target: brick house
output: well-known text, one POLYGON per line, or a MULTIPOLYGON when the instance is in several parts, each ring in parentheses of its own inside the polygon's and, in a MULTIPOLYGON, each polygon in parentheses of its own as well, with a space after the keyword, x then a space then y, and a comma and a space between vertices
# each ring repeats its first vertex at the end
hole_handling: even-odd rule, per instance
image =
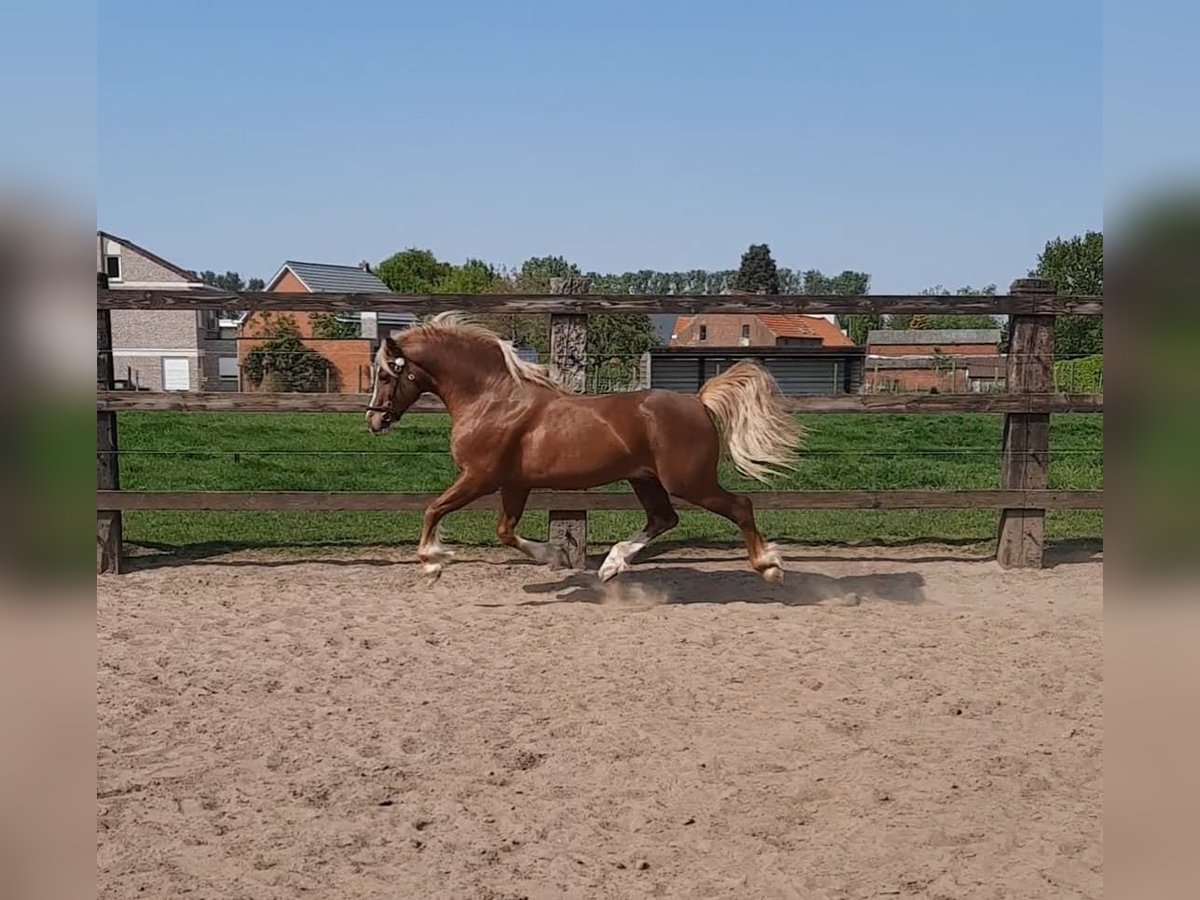
MULTIPOLYGON (((190 391, 232 389, 236 386, 236 344, 228 331, 222 332, 223 323, 218 313, 210 310, 113 310, 111 314, 115 381, 119 388, 138 388, 152 390, 190 391)), ((96 234, 97 271, 107 275, 111 289, 210 291, 196 273, 171 262, 128 239, 99 230, 96 234)))
POLYGON ((740 314, 703 314, 694 316, 681 316, 676 321, 670 337, 669 347, 786 347, 813 348, 854 347, 853 343, 834 322, 823 316, 740 314))
MULTIPOLYGON (((272 313, 276 317, 287 316, 295 323, 303 343, 330 361, 333 372, 327 388, 332 392, 361 393, 370 390, 370 362, 380 339, 392 331, 410 325, 415 317, 409 314, 364 313, 339 315, 339 319, 357 330, 359 337, 339 339, 320 338, 315 335, 313 318, 322 314, 296 311, 272 313)), ((355 266, 286 261, 265 286, 267 292, 294 293, 331 292, 336 293, 388 293, 388 288, 371 270, 365 262, 355 266)), ((260 344, 268 318, 257 311, 242 318, 238 326, 237 357, 239 366, 243 366, 247 354, 260 344)))
POLYGON ((868 333, 866 364, 866 388, 870 391, 927 392, 964 392, 996 389, 1002 385, 1000 374, 1005 359, 998 350, 1002 332, 997 329, 959 329, 873 330, 868 333))

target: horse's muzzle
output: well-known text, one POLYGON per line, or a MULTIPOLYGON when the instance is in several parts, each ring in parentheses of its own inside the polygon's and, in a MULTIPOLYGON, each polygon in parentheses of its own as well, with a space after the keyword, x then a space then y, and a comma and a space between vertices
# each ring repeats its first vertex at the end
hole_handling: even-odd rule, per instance
POLYGON ((380 435, 387 433, 394 424, 395 420, 393 415, 390 409, 370 408, 367 414, 367 424, 369 429, 373 434, 380 435))

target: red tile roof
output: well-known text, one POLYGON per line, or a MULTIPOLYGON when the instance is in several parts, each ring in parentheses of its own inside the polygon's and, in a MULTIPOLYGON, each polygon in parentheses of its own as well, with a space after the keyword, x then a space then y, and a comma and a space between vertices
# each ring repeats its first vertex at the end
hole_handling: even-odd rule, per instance
POLYGON ((798 315, 758 315, 759 320, 777 337, 786 338, 819 338, 825 347, 849 347, 855 344, 835 324, 821 317, 798 315))

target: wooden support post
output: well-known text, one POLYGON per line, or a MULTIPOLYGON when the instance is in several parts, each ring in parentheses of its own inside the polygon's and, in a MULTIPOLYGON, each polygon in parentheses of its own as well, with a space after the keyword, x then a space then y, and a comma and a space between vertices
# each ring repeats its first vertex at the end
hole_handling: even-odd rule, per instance
MULTIPOLYGON (((586 314, 551 314, 550 369, 553 376, 573 392, 582 393, 586 391, 586 355, 588 318, 586 314)), ((585 569, 587 561, 587 513, 583 510, 553 510, 549 510, 549 541, 566 551, 569 563, 575 569, 585 569)), ((581 277, 551 278, 550 293, 570 295, 586 294, 590 286, 589 280, 581 277)))
MULTIPOLYGON (((97 411, 97 488, 101 490, 120 490, 117 450, 118 446, 116 412, 97 411)), ((117 510, 97 510, 97 573, 119 574, 122 570, 122 513, 117 510)), ((111 314, 108 309, 97 309, 97 389, 111 392, 114 387, 114 373, 112 347, 111 314)), ((98 288, 107 288, 107 277, 105 273, 97 273, 98 288)))
MULTIPOLYGON (((1039 300, 1053 297, 1056 292, 1052 283, 1043 279, 1017 279, 1011 286, 1010 293, 1028 298, 1030 314, 1013 314, 1011 321, 1007 369, 1008 391, 1018 393, 1046 394, 1052 390, 1055 316, 1039 313, 1039 300)), ((1002 464, 1002 490, 1042 490, 1048 486, 1049 441, 1050 417, 1048 413, 1010 413, 1005 416, 1002 464)), ((1043 560, 1045 509, 1004 509, 1001 514, 997 547, 997 560, 1004 568, 1040 568, 1043 560)))

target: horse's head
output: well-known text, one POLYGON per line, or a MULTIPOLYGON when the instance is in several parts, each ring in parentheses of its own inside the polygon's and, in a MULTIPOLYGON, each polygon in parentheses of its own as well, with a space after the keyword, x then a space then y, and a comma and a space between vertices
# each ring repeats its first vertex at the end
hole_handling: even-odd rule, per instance
POLYGON ((390 338, 381 343, 372 367, 373 383, 371 399, 366 412, 367 425, 371 432, 378 435, 387 433, 409 407, 426 391, 430 389, 430 382, 426 373, 417 365, 404 357, 399 345, 390 338))

